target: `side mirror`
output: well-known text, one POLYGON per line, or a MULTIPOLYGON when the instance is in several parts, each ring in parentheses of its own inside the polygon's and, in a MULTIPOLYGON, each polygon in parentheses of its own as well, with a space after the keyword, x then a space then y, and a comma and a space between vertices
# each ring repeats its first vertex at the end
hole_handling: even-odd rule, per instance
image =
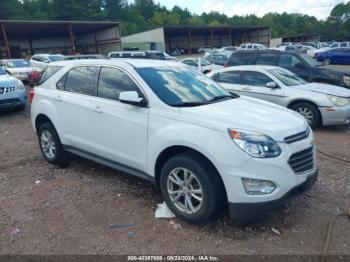
POLYGON ((279 87, 278 86, 275 82, 268 82, 266 85, 267 88, 275 89, 279 87))
POLYGON ((297 65, 296 63, 294 67, 300 69, 304 69, 304 65, 301 63, 297 63, 297 65))
POLYGON ((140 97, 136 91, 124 91, 126 92, 121 92, 119 96, 119 100, 120 102, 132 105, 137 106, 145 107, 147 104, 146 100, 144 98, 140 97))

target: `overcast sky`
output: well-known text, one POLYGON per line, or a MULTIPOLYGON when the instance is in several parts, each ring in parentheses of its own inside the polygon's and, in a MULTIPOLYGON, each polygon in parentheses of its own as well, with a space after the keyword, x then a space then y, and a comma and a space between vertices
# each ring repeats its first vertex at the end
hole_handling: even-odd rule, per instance
POLYGON ((328 17, 333 7, 337 4, 342 2, 346 2, 346 0, 154 0, 167 7, 171 8, 175 5, 188 8, 193 13, 200 14, 203 12, 217 11, 221 13, 224 13, 229 16, 238 15, 244 15, 255 14, 260 17, 269 12, 274 12, 281 13, 285 12, 290 13, 301 13, 316 17, 319 19, 324 19, 328 17))

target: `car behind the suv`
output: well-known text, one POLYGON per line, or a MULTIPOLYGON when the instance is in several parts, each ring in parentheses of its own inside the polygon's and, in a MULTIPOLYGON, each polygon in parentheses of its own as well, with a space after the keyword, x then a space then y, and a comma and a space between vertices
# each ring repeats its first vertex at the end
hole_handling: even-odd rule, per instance
POLYGON ((233 53, 229 59, 226 66, 253 65, 269 65, 282 67, 290 71, 309 82, 318 82, 332 84, 350 88, 350 73, 329 69, 316 61, 305 54, 294 52, 286 52, 275 50, 266 50, 262 51, 241 51, 233 53))
POLYGON ((317 175, 317 168, 313 135, 305 119, 293 111, 263 101, 231 94, 212 80, 180 63, 163 61, 130 59, 126 60, 79 60, 53 63, 45 72, 39 86, 35 87, 31 110, 32 122, 38 136, 40 148, 48 163, 64 166, 69 162, 68 152, 81 156, 151 181, 160 187, 161 192, 170 209, 180 218, 192 223, 202 223, 218 215, 228 201, 231 215, 239 219, 245 219, 263 215, 313 183, 317 175))

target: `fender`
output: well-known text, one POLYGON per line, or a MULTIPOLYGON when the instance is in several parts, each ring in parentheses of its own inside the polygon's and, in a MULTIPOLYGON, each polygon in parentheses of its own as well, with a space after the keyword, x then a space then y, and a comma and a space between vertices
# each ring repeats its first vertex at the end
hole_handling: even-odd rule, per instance
POLYGON ((50 119, 59 135, 62 142, 64 145, 65 140, 64 136, 61 134, 64 134, 63 125, 58 113, 56 109, 52 104, 50 101, 41 99, 35 103, 32 104, 31 112, 32 118, 32 123, 35 131, 37 131, 35 126, 35 122, 38 115, 42 114, 46 116, 50 119), (37 108, 40 108, 40 112, 37 112, 37 108))
POLYGON ((196 150, 208 158, 217 169, 220 174, 222 173, 222 168, 226 165, 233 165, 232 157, 235 157, 234 166, 240 166, 247 162, 250 158, 246 155, 241 153, 240 150, 229 137, 228 133, 215 130, 203 127, 199 128, 199 126, 181 122, 176 122, 165 126, 162 128, 149 133, 153 135, 149 137, 148 148, 148 174, 155 177, 155 167, 158 156, 166 149, 173 146, 184 146, 196 150), (227 152, 232 152, 231 154, 227 154, 227 152))

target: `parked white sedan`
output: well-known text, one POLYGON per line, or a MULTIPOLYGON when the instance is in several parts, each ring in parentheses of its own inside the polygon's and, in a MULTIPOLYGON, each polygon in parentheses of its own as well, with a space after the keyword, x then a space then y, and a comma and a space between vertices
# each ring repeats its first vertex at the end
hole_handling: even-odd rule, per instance
POLYGON ((261 99, 281 105, 298 112, 306 118, 312 127, 316 127, 320 125, 346 125, 350 124, 350 90, 342 87, 327 84, 315 83, 309 83, 289 71, 279 67, 267 66, 239 66, 237 67, 231 67, 211 73, 208 75, 228 90, 235 93, 261 99))
POLYGON ((9 59, 5 60, 1 60, 1 64, 2 68, 6 70, 7 72, 18 79, 22 81, 29 81, 30 74, 34 71, 40 73, 42 72, 42 69, 34 67, 32 67, 28 61, 24 59, 9 59))
POLYGON ((202 58, 187 58, 179 60, 179 62, 191 67, 205 74, 209 73, 210 72, 218 70, 223 68, 223 66, 212 64, 207 60, 202 58))

